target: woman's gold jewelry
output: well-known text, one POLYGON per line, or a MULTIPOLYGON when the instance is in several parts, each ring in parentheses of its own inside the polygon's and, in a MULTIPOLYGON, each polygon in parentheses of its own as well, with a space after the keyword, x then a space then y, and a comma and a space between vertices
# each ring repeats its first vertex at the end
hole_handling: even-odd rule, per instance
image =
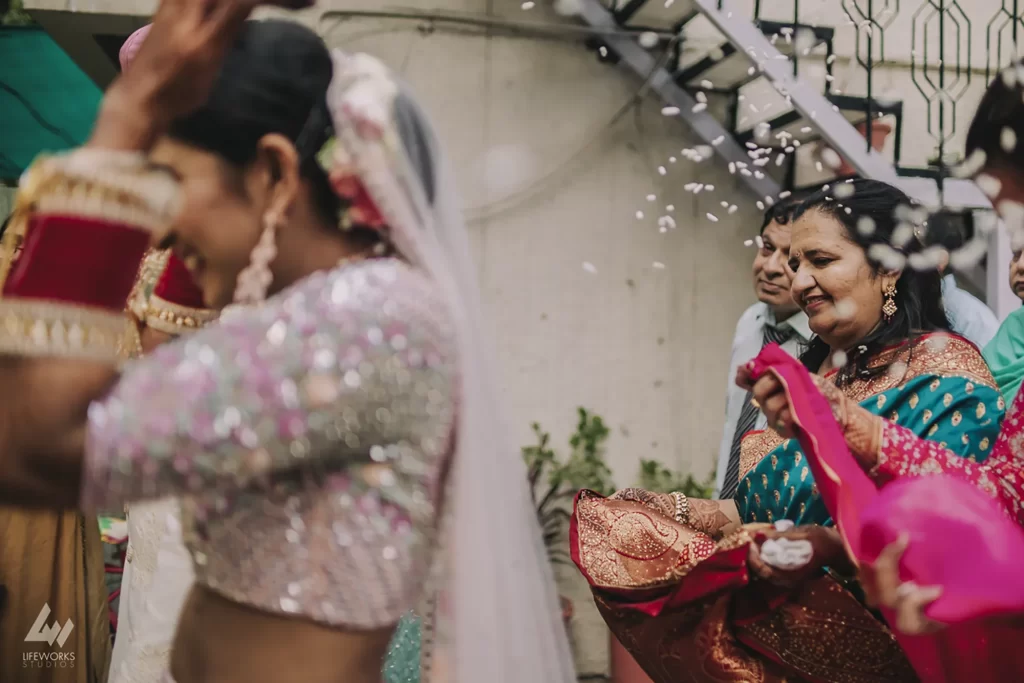
POLYGON ((145 308, 145 321, 146 325, 159 331, 174 335, 199 329, 217 318, 219 313, 215 310, 187 307, 167 301, 155 294, 150 296, 145 308))
POLYGON ((896 289, 895 283, 890 283, 884 291, 883 293, 885 297, 882 309, 883 317, 886 323, 890 322, 898 309, 895 299, 896 289))
POLYGON ((786 423, 782 420, 780 419, 775 422, 775 430, 779 432, 783 431, 786 427, 786 423))
POLYGON ((681 492, 674 492, 671 494, 675 503, 675 513, 674 517, 677 522, 681 524, 689 524, 690 518, 690 507, 688 497, 681 492))
POLYGON ((753 397, 750 401, 750 405, 754 407, 755 409, 760 410, 761 406, 758 400, 754 398, 753 397))

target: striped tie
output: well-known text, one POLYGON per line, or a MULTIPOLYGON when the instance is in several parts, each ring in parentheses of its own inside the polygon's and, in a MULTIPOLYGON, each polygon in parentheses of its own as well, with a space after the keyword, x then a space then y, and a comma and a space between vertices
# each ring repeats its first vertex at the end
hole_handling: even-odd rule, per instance
MULTIPOLYGON (((752 392, 747 392, 732 442, 722 490, 720 494, 720 499, 725 500, 734 498, 738 489, 741 444, 743 436, 754 429, 757 420, 759 409, 752 404, 752 392)), ((774 327, 766 324, 763 329, 762 348, 772 343, 783 344, 793 337, 795 332, 789 325, 774 327)))

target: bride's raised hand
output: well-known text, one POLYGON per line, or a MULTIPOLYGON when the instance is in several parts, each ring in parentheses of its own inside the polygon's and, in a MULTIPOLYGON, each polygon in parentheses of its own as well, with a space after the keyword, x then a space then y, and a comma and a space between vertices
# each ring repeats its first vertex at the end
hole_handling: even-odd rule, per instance
POLYGON ((108 90, 88 146, 96 148, 147 151, 172 121, 193 111, 204 103, 220 72, 225 55, 253 10, 260 5, 274 5, 295 9, 312 5, 314 0, 162 0, 140 49, 131 66, 108 90))

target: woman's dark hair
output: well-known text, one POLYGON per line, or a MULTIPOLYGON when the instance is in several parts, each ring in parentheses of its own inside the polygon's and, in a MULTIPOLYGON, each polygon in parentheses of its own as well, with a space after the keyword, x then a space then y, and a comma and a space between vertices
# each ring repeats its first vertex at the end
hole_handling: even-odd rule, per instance
MULTIPOLYGON (((897 215, 899 211, 910 211, 912 202, 907 195, 891 185, 875 180, 855 179, 818 191, 800 202, 793 214, 794 222, 809 211, 815 210, 835 219, 843 225, 849 239, 864 250, 875 273, 880 275, 887 269, 871 255, 872 246, 879 245, 894 249, 906 256, 924 250, 924 244, 915 233, 903 247, 893 246, 894 234, 902 222, 897 215)), ((930 332, 949 330, 949 322, 943 307, 941 277, 937 269, 921 272, 906 266, 897 281, 895 299, 897 310, 889 322, 884 322, 849 352, 846 365, 840 370, 837 382, 840 386, 856 379, 867 379, 888 371, 889 365, 868 368, 870 360, 881 350, 930 332)), ((819 337, 815 337, 799 359, 812 373, 817 371, 830 354, 830 347, 819 337)))
POLYGON ((793 219, 793 215, 800 202, 790 197, 788 197, 769 207, 764 213, 760 233, 762 236, 767 227, 773 222, 782 225, 788 225, 793 219))
POLYGON ((172 138, 216 154, 233 166, 243 168, 255 160, 258 141, 267 134, 275 133, 285 136, 294 143, 299 155, 301 176, 307 181, 315 208, 326 221, 336 224, 345 206, 330 186, 326 174, 315 159, 317 154, 333 133, 325 96, 333 74, 332 58, 324 42, 311 30, 294 22, 268 20, 246 22, 236 41, 227 54, 220 74, 206 103, 196 111, 173 122, 168 132, 172 138))
POLYGON ((981 101, 967 133, 966 152, 968 157, 978 150, 985 153, 986 165, 1007 165, 1024 173, 1024 82, 1019 82, 1024 75, 1024 61, 1010 67, 994 78, 981 101), (1003 148, 1007 137, 1011 138, 1013 145, 1005 144, 1009 149, 1003 148), (1013 136, 1006 135, 1005 130, 1012 130, 1013 136))

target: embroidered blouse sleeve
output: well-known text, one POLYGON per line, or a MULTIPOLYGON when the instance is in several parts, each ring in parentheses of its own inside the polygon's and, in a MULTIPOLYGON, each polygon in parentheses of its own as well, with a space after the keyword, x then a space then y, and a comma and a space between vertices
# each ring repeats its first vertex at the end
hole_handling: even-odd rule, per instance
MULTIPOLYGON (((949 448, 947 444, 920 437, 908 428, 872 414, 859 406, 848 407, 842 421, 848 445, 861 464, 882 481, 905 476, 920 476, 936 474, 949 474, 966 480, 1000 501, 1019 522, 1024 523, 1024 511, 1021 494, 1024 490, 1024 460, 1021 456, 1024 445, 1024 436, 1021 432, 1023 402, 1017 400, 1008 412, 992 454, 983 463, 978 463, 949 448)), ((965 398, 960 400, 977 403, 976 399, 965 398)))
POLYGON ((130 500, 260 484, 285 471, 303 468, 338 469, 351 459, 382 460, 416 449, 418 461, 440 460, 447 451, 455 413, 456 364, 453 334, 444 305, 429 280, 397 261, 367 263, 314 275, 261 308, 236 311, 189 337, 162 348, 130 366, 110 394, 90 407, 81 505, 86 509, 112 508, 130 500))

